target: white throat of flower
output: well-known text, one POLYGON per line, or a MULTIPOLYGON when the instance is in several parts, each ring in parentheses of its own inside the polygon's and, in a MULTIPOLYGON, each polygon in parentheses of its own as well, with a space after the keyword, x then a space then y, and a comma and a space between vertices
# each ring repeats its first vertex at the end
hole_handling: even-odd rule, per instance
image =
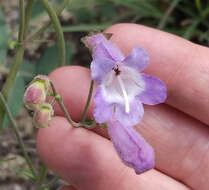
POLYGON ((123 94, 125 105, 125 109, 126 113, 129 113, 130 111, 130 106, 128 98, 128 94, 127 93, 123 82, 119 74, 117 77, 117 79, 118 81, 123 94))
POLYGON ((104 97, 105 101, 111 104, 116 104, 124 105, 125 111, 126 113, 130 113, 131 109, 131 104, 135 97, 139 95, 143 92, 145 88, 145 84, 142 78, 140 73, 135 69, 127 66, 124 65, 126 64, 118 64, 120 65, 116 65, 109 73, 108 72, 102 81, 101 85, 103 97, 104 97))

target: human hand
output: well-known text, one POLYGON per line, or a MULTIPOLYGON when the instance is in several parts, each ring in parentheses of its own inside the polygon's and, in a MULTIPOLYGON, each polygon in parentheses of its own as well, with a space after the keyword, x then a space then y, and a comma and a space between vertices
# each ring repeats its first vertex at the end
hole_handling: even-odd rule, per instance
MULTIPOLYGON (((145 114, 142 121, 136 128, 154 148, 156 155, 156 168, 140 175, 136 175, 132 169, 125 166, 118 157, 107 135, 106 130, 98 128, 92 131, 81 128, 74 128, 67 122, 59 108, 55 105, 55 112, 57 116, 52 120, 50 127, 40 129, 37 138, 37 146, 38 152, 45 164, 73 186, 64 188, 61 190, 113 190, 117 189, 124 190, 133 190, 137 189, 150 190, 186 190, 190 189, 209 190, 209 140, 209 130, 208 126, 209 122, 208 112, 209 108, 209 90, 208 86, 209 82, 209 49, 192 43, 178 37, 159 31, 145 27, 133 24, 119 24, 109 28, 106 32, 115 34, 111 39, 126 55, 131 52, 132 48, 136 46, 144 47, 147 51, 150 57, 150 63, 145 72, 159 78, 166 83, 168 91, 167 103, 155 106, 145 106, 145 114)), ((76 66, 68 66, 56 70, 49 76, 54 82, 59 93, 63 96, 65 104, 74 120, 79 120, 81 116, 86 100, 91 78, 90 73, 88 69, 76 66)), ((93 102, 90 107, 89 117, 92 117, 93 107, 93 102)))

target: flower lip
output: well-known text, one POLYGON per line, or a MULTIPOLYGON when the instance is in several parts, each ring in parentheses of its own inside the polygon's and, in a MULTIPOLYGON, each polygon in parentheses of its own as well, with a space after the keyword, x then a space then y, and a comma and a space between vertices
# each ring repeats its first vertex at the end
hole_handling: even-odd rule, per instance
POLYGON ((131 126, 125 126, 120 122, 116 119, 113 117, 108 123, 108 132, 110 137, 119 156, 125 165, 134 169, 136 173, 136 174, 140 174, 154 167, 154 160, 155 162, 154 152, 152 148, 136 130, 131 126))
POLYGON ((137 95, 141 93, 144 89, 144 83, 141 77, 140 73, 130 67, 128 67, 123 64, 116 64, 112 69, 111 71, 107 73, 103 80, 101 84, 105 99, 108 103, 118 103, 126 106, 125 107, 126 113, 130 113, 130 104, 137 95))

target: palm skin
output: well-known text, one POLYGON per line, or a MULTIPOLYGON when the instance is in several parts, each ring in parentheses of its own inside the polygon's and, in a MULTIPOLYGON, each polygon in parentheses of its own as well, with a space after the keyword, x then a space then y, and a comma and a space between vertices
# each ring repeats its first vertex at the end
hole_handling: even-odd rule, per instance
MULTIPOLYGON (((136 128, 154 148, 156 155, 156 168, 141 175, 136 175, 133 170, 122 164, 115 151, 112 144, 109 140, 105 129, 97 128, 93 131, 72 128, 63 115, 60 109, 55 105, 55 112, 57 116, 52 120, 50 127, 39 130, 37 138, 37 150, 42 160, 54 171, 73 186, 65 187, 61 190, 113 190, 117 189, 124 190, 187 190, 191 189, 198 190, 209 190, 209 126, 208 128, 209 120, 208 114, 209 106, 209 49, 192 43, 176 36, 146 27, 133 24, 116 24, 105 31, 114 34, 111 39, 126 55, 130 53, 133 47, 138 46, 144 47, 150 56, 150 63, 145 72, 159 78, 166 83, 168 91, 168 97, 166 103, 156 106, 145 106, 145 114, 143 120, 136 128)), ((50 78, 54 81, 58 91, 64 98, 64 102, 74 120, 80 119, 85 103, 90 83, 90 72, 88 69, 76 66, 67 66, 56 70, 50 74, 50 78)), ((89 112, 89 117, 92 117, 93 107, 93 100, 89 112)))

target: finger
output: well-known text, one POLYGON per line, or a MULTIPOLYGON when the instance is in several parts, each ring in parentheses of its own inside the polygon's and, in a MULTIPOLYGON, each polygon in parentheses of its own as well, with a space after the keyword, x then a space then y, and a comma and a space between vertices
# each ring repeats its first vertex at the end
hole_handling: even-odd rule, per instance
MULTIPOLYGON (((146 140, 155 148, 157 161, 156 164, 156 168, 161 170, 165 173, 181 181, 194 188, 201 186, 207 189, 209 186, 208 178, 209 170, 207 163, 209 159, 208 146, 208 139, 209 135, 208 130, 203 124, 180 112, 176 111, 176 110, 165 105, 158 106, 145 106, 145 115, 141 124, 139 124, 139 130, 143 133, 146 140), (200 184, 202 179, 205 182, 200 184), (199 178, 201 172, 201 180, 199 178)), ((78 76, 89 76, 89 69, 78 67, 64 67, 66 68, 61 68, 55 71, 50 75, 57 86, 59 86, 60 93, 64 96, 65 103, 70 111, 72 110, 78 114, 82 114, 76 111, 77 107, 73 107, 69 104, 74 101, 81 102, 86 98, 82 90, 90 83, 90 78, 84 80, 80 77, 79 80, 83 81, 78 88, 76 82, 78 76), (65 90, 63 91, 61 87, 68 85, 72 86, 76 84, 77 88, 73 89, 75 91, 65 90), (73 79, 74 75, 76 80, 73 79), (76 98, 82 98, 79 100, 76 98), (80 95, 76 95, 80 93, 80 95)), ((97 130, 100 130, 98 126, 97 130)))
POLYGON ((146 70, 146 72, 158 77, 167 84, 168 94, 167 103, 189 114, 207 124, 209 124, 208 109, 209 111, 209 90, 208 86, 209 82, 209 49, 205 47, 194 44, 181 38, 161 31, 138 25, 134 24, 118 24, 109 28, 106 32, 114 34, 111 39, 127 56, 135 46, 140 46, 145 48, 150 56, 151 63, 146 70))
POLYGON ((80 128, 72 128, 64 117, 55 117, 52 121, 50 126, 39 130, 37 138, 37 150, 42 159, 47 165, 50 168, 54 171, 61 177, 66 180, 76 188, 80 190, 90 190, 94 189, 99 190, 113 190, 118 189, 122 190, 133 189, 160 190, 188 190, 189 188, 157 171, 151 170, 139 176, 135 175, 134 171, 123 164, 120 160, 115 151, 111 142, 105 138, 102 137, 91 131, 80 128), (150 183, 150 178, 153 181, 150 183))
POLYGON ((189 186, 193 189, 198 189, 205 190, 209 189, 209 167, 208 163, 209 159, 209 141, 208 143, 209 135, 209 128, 202 124, 198 121, 193 119, 186 115, 168 106, 164 105, 153 106, 155 107, 146 106, 144 117, 141 123, 137 127, 138 130, 153 147, 155 151, 156 155, 156 168, 162 172, 167 174, 189 186))
MULTIPOLYGON (((57 91, 62 97, 65 105, 71 116, 75 121, 79 121, 83 112, 86 102, 91 81, 90 78, 90 73, 85 67, 71 66, 70 69, 67 65, 66 67, 62 67, 56 70, 49 75, 49 76, 52 80, 53 81, 57 91), (79 73, 77 72, 79 69, 79 73)), ((59 115, 63 115, 63 113, 58 104, 55 104, 54 109, 55 107, 55 114, 59 115)), ((93 102, 92 100, 89 109, 90 110, 88 114, 89 117, 93 115, 92 113, 93 107, 93 102)))
MULTIPOLYGON (((68 67, 63 67, 59 68, 50 74, 49 76, 54 83, 56 87, 57 92, 62 96, 64 104, 73 120, 78 121, 80 121, 83 112, 88 96, 88 92, 90 87, 91 79, 89 69, 83 67, 77 66, 66 66, 68 67)), ((93 119, 93 108, 94 106, 93 101, 93 97, 92 97, 88 111, 87 118, 89 119, 93 119)), ((63 116, 64 115, 58 104, 55 104, 54 108, 55 110, 55 114, 63 116)), ((97 128, 93 130, 99 133, 99 134, 103 136, 107 136, 106 130, 103 128, 97 128)), ((94 87, 94 91, 93 94, 95 93, 96 87, 94 87)))

